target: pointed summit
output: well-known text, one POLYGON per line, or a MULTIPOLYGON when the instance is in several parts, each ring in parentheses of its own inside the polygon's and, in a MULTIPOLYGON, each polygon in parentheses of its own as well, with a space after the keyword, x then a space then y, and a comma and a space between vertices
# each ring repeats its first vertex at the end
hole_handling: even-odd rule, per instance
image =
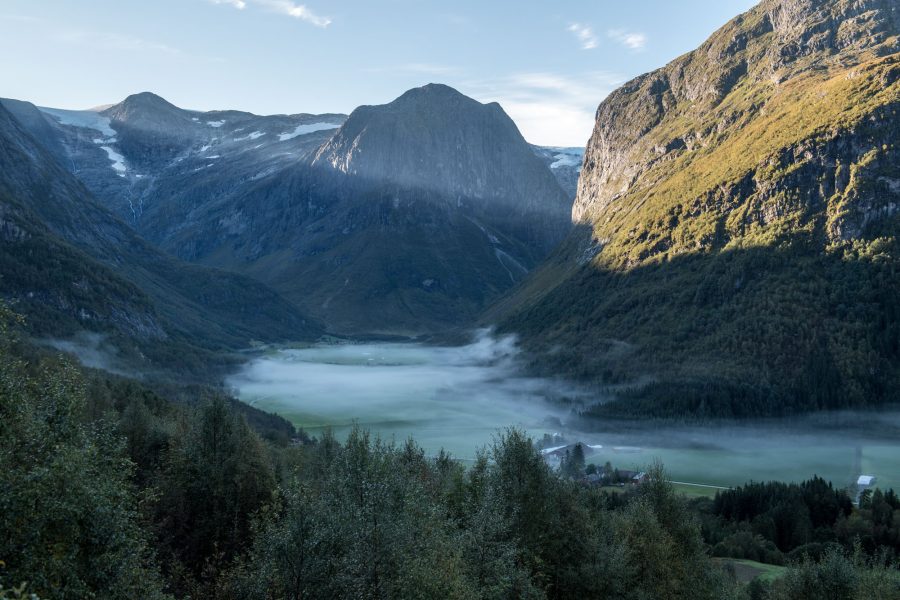
POLYGON ((409 90, 389 104, 397 106, 416 104, 442 104, 451 103, 460 104, 481 105, 477 101, 444 84, 430 83, 429 84, 409 90))
POLYGON ((191 121, 188 113, 172 104, 163 98, 151 92, 141 92, 127 97, 123 101, 104 110, 101 114, 111 118, 113 122, 127 123, 132 126, 145 127, 152 125, 157 129, 160 125, 173 126, 191 121))

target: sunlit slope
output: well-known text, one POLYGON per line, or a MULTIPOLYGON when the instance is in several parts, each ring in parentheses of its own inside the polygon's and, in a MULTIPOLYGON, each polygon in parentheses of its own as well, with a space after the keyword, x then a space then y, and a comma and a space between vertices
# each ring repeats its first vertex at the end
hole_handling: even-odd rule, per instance
POLYGON ((537 363, 599 382, 643 381, 603 412, 752 415, 827 407, 875 404, 896 399, 898 368, 898 207, 900 203, 900 155, 897 148, 900 63, 896 1, 837 2, 769 0, 725 26, 699 49, 623 86, 599 106, 595 131, 588 147, 573 216, 580 227, 556 256, 489 316, 504 328, 520 332, 530 349, 547 354, 537 363))

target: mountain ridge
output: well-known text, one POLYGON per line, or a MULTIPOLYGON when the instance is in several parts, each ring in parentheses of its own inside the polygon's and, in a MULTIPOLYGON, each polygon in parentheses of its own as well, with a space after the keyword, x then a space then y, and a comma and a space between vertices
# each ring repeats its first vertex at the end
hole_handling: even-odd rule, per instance
MULTIPOLYGON (((317 337, 322 332, 313 322, 308 322, 275 293, 245 276, 184 264, 156 249, 95 201, 81 183, 65 172, 4 106, 0 104, 0 135, 3 151, 0 155, 0 190, 3 194, 5 244, 4 259, 17 270, 4 275, 5 296, 30 309, 24 312, 40 319, 56 319, 60 311, 68 315, 65 333, 75 333, 79 326, 88 330, 116 330, 126 336, 118 341, 126 346, 133 344, 134 359, 146 352, 159 362, 172 360, 170 353, 185 352, 195 355, 191 360, 182 359, 185 365, 209 358, 209 351, 243 348, 253 339, 274 341, 317 337), (44 263, 36 263, 37 255, 24 259, 28 243, 36 244, 44 263), (47 270, 45 278, 29 275, 34 268, 47 270), (36 293, 36 285, 49 286, 49 293, 36 293), (129 311, 126 306, 136 306, 139 310, 129 311)), ((53 332, 44 322, 33 324, 43 334, 53 332)))
POLYGON ((573 215, 577 227, 553 257, 485 317, 505 331, 516 331, 545 368, 571 373, 602 386, 632 381, 630 389, 597 413, 752 416, 811 409, 869 405, 897 401, 898 313, 890 298, 899 293, 897 275, 898 191, 897 155, 900 62, 895 1, 872 0, 826 2, 807 0, 766 1, 725 25, 696 50, 622 86, 599 105, 595 129, 587 148, 573 215))
POLYGON ((272 116, 260 118, 237 111, 194 112, 181 110, 153 94, 136 94, 98 114, 72 115, 56 111, 57 124, 80 179, 147 240, 183 260, 249 275, 280 291, 300 309, 339 333, 415 336, 470 323, 485 305, 524 276, 568 231, 571 201, 547 164, 527 145, 512 120, 496 105, 484 105, 446 86, 434 85, 409 90, 388 105, 362 107, 346 118, 272 116), (350 153, 355 173, 336 169, 323 158, 328 153, 343 154, 345 142, 365 155, 350 153), (100 139, 94 131, 107 129, 100 139), (90 156, 87 166, 79 158, 90 156))

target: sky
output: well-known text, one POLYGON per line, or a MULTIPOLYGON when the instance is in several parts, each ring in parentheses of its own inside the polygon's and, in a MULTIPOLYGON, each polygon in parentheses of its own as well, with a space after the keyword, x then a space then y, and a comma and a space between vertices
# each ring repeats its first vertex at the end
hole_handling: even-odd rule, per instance
POLYGON ((699 46, 714 30, 756 3, 752 0, 344 0, 73 0, 0 0, 0 96, 31 101, 40 106, 80 109, 119 102, 133 92, 152 91, 183 108, 199 110, 236 109, 262 114, 299 113, 349 113, 358 105, 387 103, 410 88, 434 82, 450 85, 481 102, 499 102, 530 142, 543 145, 583 146, 591 135, 596 107, 614 88, 699 46))

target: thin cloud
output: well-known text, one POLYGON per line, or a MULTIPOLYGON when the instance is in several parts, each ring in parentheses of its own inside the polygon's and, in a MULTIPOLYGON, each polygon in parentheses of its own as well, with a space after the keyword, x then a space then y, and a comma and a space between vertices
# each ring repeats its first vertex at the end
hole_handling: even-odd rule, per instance
POLYGON ((245 9, 247 5, 245 1, 241 0, 210 0, 213 4, 220 5, 222 4, 229 5, 239 10, 245 9))
POLYGON ((607 32, 608 37, 613 40, 629 49, 636 51, 642 50, 646 45, 647 41, 647 37, 644 33, 636 32, 632 32, 622 29, 612 29, 607 32))
POLYGON ((139 52, 156 52, 171 55, 179 55, 183 54, 181 50, 168 45, 147 40, 133 36, 115 33, 80 31, 63 32, 58 36, 59 40, 66 43, 75 44, 107 50, 139 52))
POLYGON ((231 6, 239 10, 244 10, 250 4, 258 6, 272 12, 298 19, 321 28, 325 28, 332 23, 331 18, 320 16, 303 4, 298 4, 290 0, 208 0, 214 4, 219 5, 223 4, 231 6))
POLYGON ((593 130, 597 105, 622 82, 622 77, 606 72, 590 72, 567 76, 543 72, 529 72, 488 81, 471 81, 460 85, 464 92, 484 102, 497 101, 516 123, 526 139, 532 143, 555 146, 584 146, 593 130))
POLYGON ((598 45, 598 40, 591 27, 578 23, 573 23, 567 28, 569 32, 573 33, 580 43, 583 50, 595 49, 598 45))

